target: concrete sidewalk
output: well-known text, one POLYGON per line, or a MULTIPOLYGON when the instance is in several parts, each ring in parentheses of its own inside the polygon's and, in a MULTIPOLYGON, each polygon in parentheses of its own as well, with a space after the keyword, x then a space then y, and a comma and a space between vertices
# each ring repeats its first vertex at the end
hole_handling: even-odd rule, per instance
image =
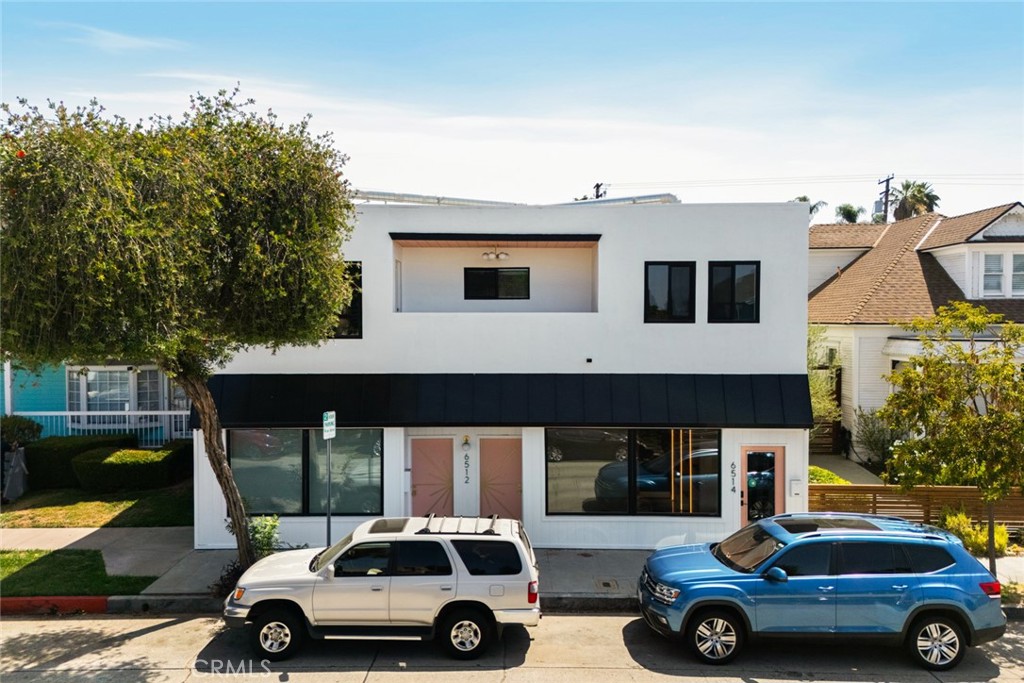
MULTIPOLYGON (((109 574, 160 577, 137 596, 112 598, 108 609, 113 612, 218 612, 221 602, 210 595, 210 587, 220 576, 224 566, 237 557, 235 550, 194 550, 192 527, 151 528, 0 529, 0 549, 96 549, 101 551, 109 574)), ((566 549, 536 549, 541 577, 541 599, 546 612, 635 612, 635 584, 650 550, 566 549)), ((998 577, 1001 582, 1024 583, 1024 557, 1006 557, 997 560, 998 577)))

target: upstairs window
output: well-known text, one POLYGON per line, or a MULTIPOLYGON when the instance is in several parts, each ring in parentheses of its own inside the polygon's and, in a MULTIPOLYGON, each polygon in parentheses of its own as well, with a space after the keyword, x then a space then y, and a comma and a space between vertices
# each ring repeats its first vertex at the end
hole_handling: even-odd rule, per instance
POLYGON ((645 306, 644 323, 670 322, 687 323, 695 323, 695 262, 646 262, 645 267, 645 306))
POLYGON ((518 299, 530 299, 530 273, 529 268, 464 268, 464 299, 469 300, 518 299))
POLYGON ((349 262, 345 265, 352 283, 352 294, 350 302, 338 315, 338 321, 333 338, 338 339, 362 339, 362 301, 361 278, 361 262, 349 262))
POLYGON ((709 294, 708 323, 735 322, 759 322, 759 277, 760 263, 755 261, 746 262, 709 262, 709 294))
POLYGON ((983 282, 983 294, 986 296, 1002 296, 1003 292, 1003 254, 985 254, 984 259, 983 282))

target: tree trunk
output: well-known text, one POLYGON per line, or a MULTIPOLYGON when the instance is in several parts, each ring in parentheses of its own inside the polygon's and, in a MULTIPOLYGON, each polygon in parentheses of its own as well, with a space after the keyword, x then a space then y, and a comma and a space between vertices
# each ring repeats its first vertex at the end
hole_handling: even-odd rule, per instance
POLYGON ((192 402, 198 416, 203 434, 205 450, 210 464, 225 499, 231 530, 236 539, 239 563, 243 571, 255 562, 255 555, 249 533, 248 519, 241 496, 234 481, 232 472, 228 463, 221 435, 221 430, 217 408, 204 378, 189 376, 180 374, 174 378, 192 402))
POLYGON ((995 523, 994 502, 988 502, 986 506, 987 507, 988 527, 988 541, 987 546, 990 572, 994 577, 997 576, 995 538, 995 523))

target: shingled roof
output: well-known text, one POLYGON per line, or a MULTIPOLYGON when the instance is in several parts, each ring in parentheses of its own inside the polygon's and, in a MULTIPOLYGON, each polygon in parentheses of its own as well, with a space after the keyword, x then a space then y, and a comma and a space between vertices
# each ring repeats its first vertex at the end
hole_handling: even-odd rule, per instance
MULTIPOLYGON (((961 242, 993 222, 1016 204, 1010 204, 953 218, 931 213, 889 224, 873 246, 839 273, 822 284, 809 295, 809 322, 823 324, 885 324, 908 321, 917 316, 932 316, 938 307, 953 301, 966 300, 966 295, 932 255, 922 250, 922 240, 929 242, 947 222, 953 222, 952 228, 942 234, 942 241, 959 235, 961 242)), ((982 304, 992 312, 1003 313, 1009 320, 1024 321, 1024 299, 1007 300, 985 300, 982 304)))
POLYGON ((964 243, 986 228, 1014 207, 1020 205, 1020 201, 949 218, 944 218, 926 238, 919 248, 925 250, 964 243))
POLYGON ((818 224, 810 226, 809 245, 811 249, 871 248, 888 226, 884 224, 818 224))

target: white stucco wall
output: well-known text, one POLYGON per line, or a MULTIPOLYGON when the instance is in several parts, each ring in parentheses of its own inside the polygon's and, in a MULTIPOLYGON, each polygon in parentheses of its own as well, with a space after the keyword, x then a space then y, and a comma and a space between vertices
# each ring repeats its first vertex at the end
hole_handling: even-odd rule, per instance
MULTIPOLYGON (((802 430, 722 430, 721 517, 546 515, 544 428, 478 428, 471 431, 473 442, 477 444, 479 437, 521 434, 523 458, 523 521, 533 543, 537 547, 650 549, 664 544, 706 542, 718 540, 742 526, 739 489, 740 455, 743 446, 781 446, 786 449, 785 504, 787 512, 807 511, 808 433, 802 430)), ((224 501, 204 452, 200 434, 196 431, 195 452, 195 548, 234 548, 234 538, 225 530, 226 518, 224 501)), ((384 516, 407 516, 411 509, 408 445, 410 435, 458 436, 466 430, 447 428, 406 430, 393 428, 384 430, 384 516)), ((325 518, 321 516, 280 517, 280 537, 290 543, 323 546, 326 540, 325 518)), ((334 517, 331 538, 337 540, 368 517, 334 517)))
MULTIPOLYGON (((807 227, 797 204, 670 205, 495 208, 379 206, 359 206, 359 223, 344 252, 347 259, 363 262, 363 339, 329 341, 317 348, 282 349, 275 355, 262 349, 239 354, 223 373, 368 373, 460 372, 635 373, 805 373, 807 227), (395 250, 388 232, 496 232, 601 234, 590 285, 597 295, 596 312, 395 312, 395 250), (751 260, 761 261, 760 323, 711 324, 707 323, 708 261, 751 260), (644 261, 696 261, 696 322, 692 324, 644 324, 644 261)), ((425 302, 430 295, 409 290, 418 279, 410 276, 410 260, 429 259, 431 249, 406 247, 401 250, 403 300, 425 302)), ((582 289, 574 286, 561 294, 563 306, 583 302, 582 289)), ((452 259, 452 277, 461 282, 463 262, 452 259)), ((573 261, 573 277, 582 277, 585 265, 573 261)), ((508 248, 517 257, 520 250, 508 248)))
POLYGON ((931 252, 938 262, 965 294, 965 296, 971 296, 972 290, 968 277, 969 270, 968 265, 969 256, 966 246, 957 245, 957 246, 931 252))

